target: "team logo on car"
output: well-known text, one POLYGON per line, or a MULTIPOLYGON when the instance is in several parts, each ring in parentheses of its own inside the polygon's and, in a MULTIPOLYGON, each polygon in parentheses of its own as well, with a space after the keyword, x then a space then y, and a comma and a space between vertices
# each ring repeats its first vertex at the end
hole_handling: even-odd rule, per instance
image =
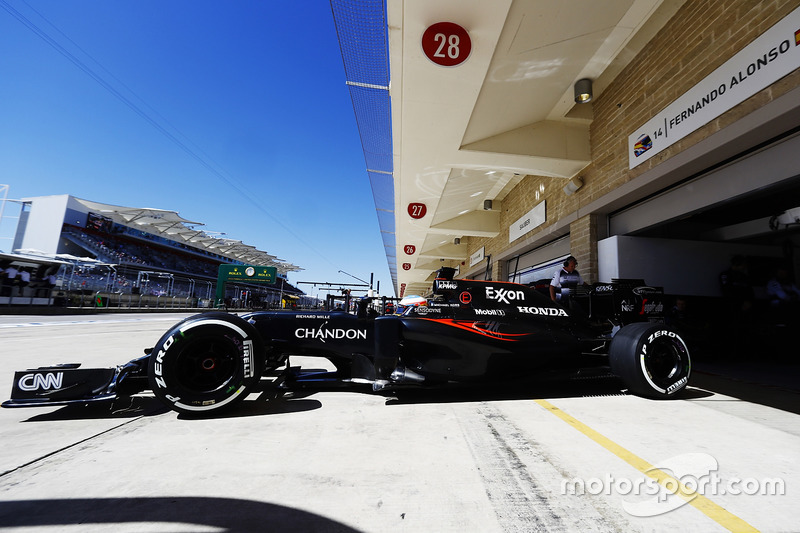
POLYGON ((18 385, 21 390, 31 392, 39 389, 46 390, 61 389, 63 381, 63 372, 53 373, 49 372, 45 374, 39 373, 25 375, 18 380, 18 385))
POLYGON ((564 309, 557 308, 551 307, 530 307, 518 306, 517 308, 520 313, 544 316, 561 316, 565 317, 569 316, 564 309))
POLYGON ((336 340, 340 340, 344 339, 348 340, 367 339, 367 329, 357 329, 325 328, 327 322, 321 325, 318 329, 306 328, 297 328, 295 331, 295 337, 299 339, 310 339, 319 340, 324 343, 328 339, 336 340))
POLYGON ((525 300, 525 293, 521 290, 515 290, 499 288, 486 287, 486 298, 490 300, 495 300, 501 303, 509 304, 513 301, 525 300))
POLYGON ((436 283, 436 288, 439 290, 454 290, 458 288, 457 282, 453 281, 447 281, 438 280, 436 283))
POLYGON ((654 294, 662 294, 661 290, 653 287, 645 286, 640 286, 631 290, 635 295, 642 296, 654 294))
POLYGON ((502 316, 500 317, 506 316, 506 312, 504 310, 496 309, 475 309, 474 311, 476 315, 489 316, 502 316))
POLYGON ((641 310, 639 314, 642 315, 658 313, 662 313, 664 309, 663 303, 659 301, 649 302, 647 298, 643 299, 641 310))

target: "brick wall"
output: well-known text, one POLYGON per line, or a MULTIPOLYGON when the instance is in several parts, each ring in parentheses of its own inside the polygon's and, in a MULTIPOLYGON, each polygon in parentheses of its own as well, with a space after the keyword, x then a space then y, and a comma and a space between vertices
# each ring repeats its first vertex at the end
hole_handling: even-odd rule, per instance
MULTIPOLYGON (((501 203, 501 234, 495 238, 469 238, 469 254, 483 246, 494 262, 498 254, 509 248, 507 227, 541 201, 547 200, 547 222, 533 233, 541 231, 561 219, 574 214, 578 210, 792 89, 800 86, 800 71, 796 71, 740 104, 632 170, 628 169, 627 139, 629 134, 700 81, 715 69, 800 5, 800 0, 689 0, 642 51, 592 103, 594 116, 590 129, 592 164, 580 173, 585 185, 573 195, 567 196, 562 192, 567 180, 527 175, 501 203)), ((579 261, 581 274, 588 281, 597 280, 597 250, 598 228, 605 218, 593 214, 583 216, 570 225, 571 251, 579 261)), ((505 272, 495 263, 493 270, 493 279, 503 279, 505 272)))
POLYGON ((570 246, 572 255, 574 255, 580 266, 579 270, 583 278, 588 284, 597 281, 598 259, 597 247, 598 233, 598 224, 602 223, 603 218, 595 214, 590 214, 578 219, 570 225, 570 246))
POLYGON ((590 130, 593 163, 585 172, 586 187, 578 193, 592 201, 649 170, 800 84, 800 72, 796 72, 757 94, 634 169, 628 170, 627 141, 628 135, 700 81, 757 37, 800 5, 799 0, 746 1, 736 0, 689 0, 593 104, 594 118, 590 130))

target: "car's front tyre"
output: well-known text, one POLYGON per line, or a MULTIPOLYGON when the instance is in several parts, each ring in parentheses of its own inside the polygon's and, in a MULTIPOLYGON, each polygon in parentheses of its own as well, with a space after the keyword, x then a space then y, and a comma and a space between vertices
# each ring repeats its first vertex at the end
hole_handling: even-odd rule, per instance
POLYGON ((610 346, 609 355, 612 372, 622 378, 631 393, 654 399, 666 399, 673 398, 687 386, 691 371, 691 362, 688 348, 685 342, 675 330, 662 324, 648 323, 634 323, 625 326, 615 335, 610 346))
POLYGON ((151 387, 156 397, 177 412, 191 414, 208 414, 228 408, 243 400, 260 379, 263 365, 263 351, 260 340, 251 325, 237 317, 223 313, 211 313, 188 319, 176 325, 161 338, 151 352, 149 363, 149 378, 151 387))

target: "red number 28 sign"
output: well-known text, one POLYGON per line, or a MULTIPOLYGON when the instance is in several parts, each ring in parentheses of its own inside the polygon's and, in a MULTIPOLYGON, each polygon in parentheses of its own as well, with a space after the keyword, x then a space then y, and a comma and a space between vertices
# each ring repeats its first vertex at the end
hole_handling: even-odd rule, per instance
POLYGON ((455 66, 464 62, 469 56, 471 52, 471 40, 466 30, 457 24, 449 22, 438 22, 427 28, 422 37, 422 48, 427 58, 438 65, 445 66, 455 66))

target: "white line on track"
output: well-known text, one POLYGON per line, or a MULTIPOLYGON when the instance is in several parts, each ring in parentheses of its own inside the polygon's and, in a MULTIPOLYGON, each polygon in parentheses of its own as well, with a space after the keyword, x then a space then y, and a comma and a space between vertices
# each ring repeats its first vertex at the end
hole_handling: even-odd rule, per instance
POLYGON ((171 317, 156 317, 138 318, 116 319, 90 320, 73 320, 63 321, 41 322, 25 322, 4 324, 0 324, 0 329, 11 328, 38 327, 60 326, 119 323, 144 322, 164 321, 175 322, 180 320, 173 316, 171 317))

